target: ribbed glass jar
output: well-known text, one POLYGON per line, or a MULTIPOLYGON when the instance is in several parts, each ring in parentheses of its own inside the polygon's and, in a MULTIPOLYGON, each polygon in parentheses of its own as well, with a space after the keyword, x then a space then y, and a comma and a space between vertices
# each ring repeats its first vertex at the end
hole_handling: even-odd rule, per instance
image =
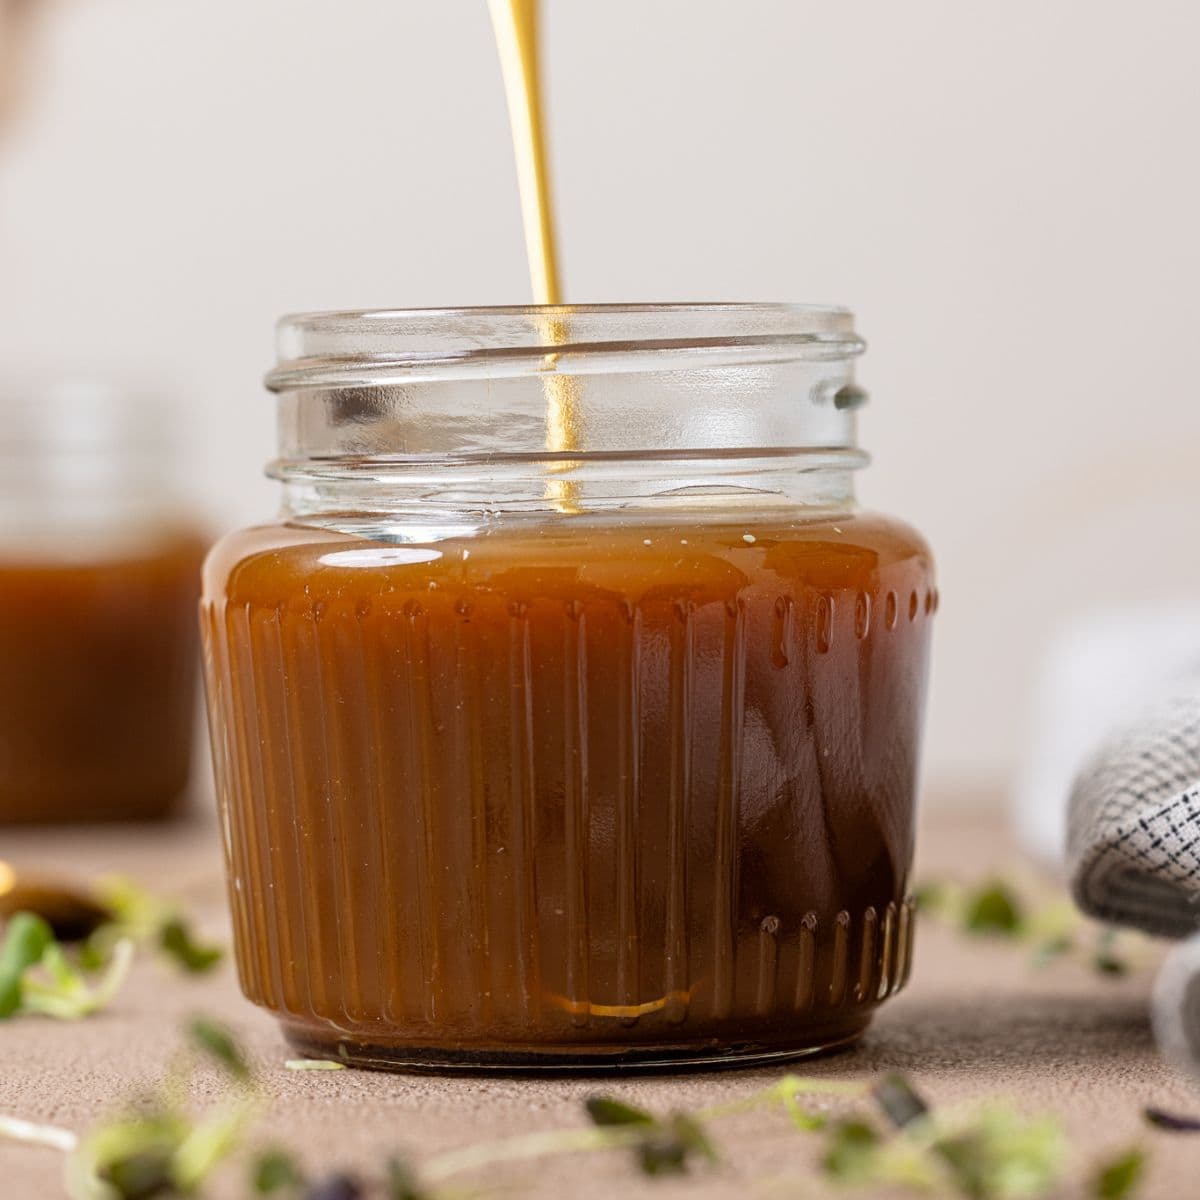
POLYGON ((856 510, 850 479, 866 458, 856 447, 852 361, 862 348, 846 311, 770 304, 344 313, 286 318, 280 326, 280 364, 267 381, 280 397, 280 520, 224 538, 208 558, 202 604, 209 705, 241 980, 249 997, 275 1012, 301 1050, 375 1066, 465 1068, 721 1062, 802 1054, 851 1041, 910 971, 912 924, 907 896, 916 767, 935 588, 927 545, 904 523, 856 510))

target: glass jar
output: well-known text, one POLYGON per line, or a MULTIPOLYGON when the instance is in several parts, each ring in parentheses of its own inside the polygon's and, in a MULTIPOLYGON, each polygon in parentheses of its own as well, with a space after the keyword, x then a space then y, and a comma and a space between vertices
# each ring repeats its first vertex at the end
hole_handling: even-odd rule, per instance
POLYGON ((774 305, 679 305, 358 312, 285 318, 269 387, 278 395, 283 510, 279 521, 225 537, 207 559, 202 606, 209 705, 241 982, 249 998, 275 1012, 300 1051, 372 1066, 463 1068, 726 1062, 792 1056, 849 1043, 909 975, 913 925, 907 892, 930 620, 937 601, 928 546, 908 525, 856 509, 851 476, 867 460, 856 444, 853 360, 863 347, 845 310, 774 305))
POLYGON ((186 788, 196 715, 198 655, 195 615, 205 541, 175 488, 179 471, 161 404, 119 387, 91 381, 11 380, 0 386, 0 822, 76 821, 160 817, 172 810, 186 788))

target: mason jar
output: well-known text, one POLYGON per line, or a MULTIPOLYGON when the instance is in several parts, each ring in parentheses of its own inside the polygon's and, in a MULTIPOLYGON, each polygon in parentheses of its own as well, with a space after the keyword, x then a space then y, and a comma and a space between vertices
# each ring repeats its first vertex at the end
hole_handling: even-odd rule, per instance
POLYGON ((850 1043, 910 973, 913 924, 908 892, 918 751, 935 584, 927 543, 905 523, 855 506, 853 474, 867 463, 854 431, 862 399, 851 369, 863 346, 845 309, 736 304, 344 312, 284 318, 268 387, 277 395, 282 513, 273 521, 223 538, 205 564, 202 614, 208 699, 241 987, 276 1016, 300 1052, 372 1066, 475 1069, 729 1062, 795 1056, 850 1043))
POLYGON ((0 823, 158 818, 176 809, 187 787, 197 710, 199 662, 195 617, 206 538, 177 485, 182 470, 163 399, 100 380, 27 378, 0 381, 0 823))

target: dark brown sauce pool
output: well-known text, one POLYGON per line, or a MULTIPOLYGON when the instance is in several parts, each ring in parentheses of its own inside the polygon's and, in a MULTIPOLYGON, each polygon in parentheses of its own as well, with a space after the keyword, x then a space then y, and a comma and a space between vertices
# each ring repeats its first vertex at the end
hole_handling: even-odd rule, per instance
POLYGON ((198 657, 195 612, 205 542, 187 531, 148 537, 143 544, 111 554, 76 546, 71 555, 6 553, 0 557, 0 822, 83 821, 160 817, 172 809, 187 785, 196 705, 198 657))

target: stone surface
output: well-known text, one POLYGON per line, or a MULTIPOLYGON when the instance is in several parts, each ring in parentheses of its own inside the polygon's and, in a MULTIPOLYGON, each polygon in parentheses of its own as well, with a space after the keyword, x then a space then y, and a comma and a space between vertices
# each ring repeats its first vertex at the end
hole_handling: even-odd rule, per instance
MULTIPOLYGON (((270 1102, 254 1138, 293 1145, 313 1166, 366 1166, 398 1148, 419 1159, 482 1140, 580 1124, 580 1099, 600 1089, 660 1110, 734 1101, 770 1084, 781 1068, 617 1079, 437 1078, 347 1071, 296 1073, 282 1068, 288 1053, 270 1019, 241 1000, 229 964, 205 980, 182 979, 157 962, 139 962, 127 989, 108 1012, 75 1025, 25 1019, 0 1025, 0 1112, 82 1129, 122 1099, 150 1088, 179 1044, 178 1029, 187 1014, 200 1011, 228 1021, 244 1039, 265 1079, 270 1102)), ((1192 1195, 1199 1139, 1146 1129, 1139 1114, 1146 1103, 1200 1113, 1200 1096, 1156 1057, 1146 1015, 1154 956, 1128 978, 1106 979, 1073 961, 1035 970, 1023 948, 969 939, 925 921, 918 932, 916 972, 907 992, 884 1009, 862 1045, 852 1051, 800 1066, 803 1073, 838 1079, 865 1079, 888 1068, 906 1070, 936 1104, 1004 1094, 1028 1112, 1053 1112, 1063 1120, 1072 1140, 1074 1195, 1084 1196, 1089 1163, 1134 1143, 1146 1146, 1152 1156, 1142 1198, 1192 1195)), ((726 1153, 722 1165, 680 1181, 643 1181, 620 1154, 569 1156, 489 1169, 487 1181, 528 1197, 725 1196, 781 1180, 785 1194, 822 1195, 812 1176, 816 1144, 774 1112, 755 1112, 716 1120, 712 1129, 726 1153)), ((215 825, 194 819, 157 830, 6 831, 0 854, 17 864, 92 874, 121 870, 184 902, 206 932, 223 937, 226 931, 215 825)), ((918 876, 969 879, 1016 862, 1016 854, 996 818, 959 811, 932 816, 923 832, 918 876)), ((62 1193, 60 1156, 50 1150, 0 1143, 0 1195, 7 1200, 51 1200, 62 1193)), ((215 1197, 242 1198, 241 1175, 230 1172, 212 1190, 215 1197)), ((199 1099, 217 1092, 217 1077, 205 1073, 194 1084, 199 1099)))

